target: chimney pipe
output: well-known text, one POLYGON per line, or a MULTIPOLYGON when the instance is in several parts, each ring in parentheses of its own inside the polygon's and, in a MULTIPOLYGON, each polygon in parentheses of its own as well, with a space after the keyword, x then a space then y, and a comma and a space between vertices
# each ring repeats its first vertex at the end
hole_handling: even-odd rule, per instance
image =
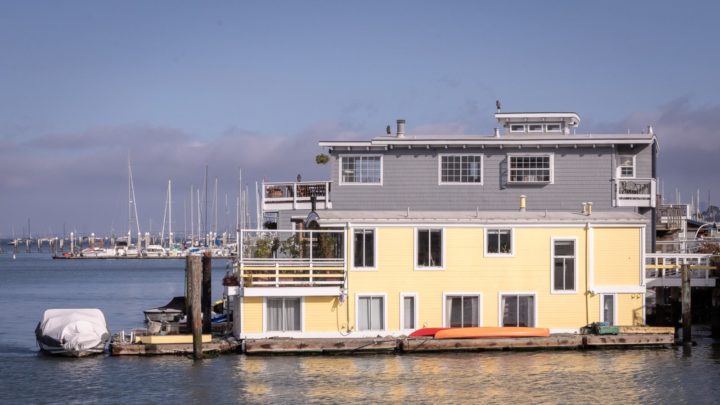
POLYGON ((397 137, 400 138, 404 137, 405 133, 405 122, 407 122, 403 119, 398 119, 397 122, 397 137))
POLYGON ((520 198, 520 212, 525 212, 526 210, 526 197, 525 195, 521 195, 520 198))
POLYGON ((587 203, 586 202, 582 202, 582 213, 583 215, 587 215, 588 211, 587 207, 587 203))
POLYGON ((497 137, 495 138, 500 137, 500 132, 499 128, 494 128, 494 136, 497 137))
POLYGON ((587 215, 591 215, 592 213, 592 208, 593 204, 592 202, 588 202, 587 205, 587 215))

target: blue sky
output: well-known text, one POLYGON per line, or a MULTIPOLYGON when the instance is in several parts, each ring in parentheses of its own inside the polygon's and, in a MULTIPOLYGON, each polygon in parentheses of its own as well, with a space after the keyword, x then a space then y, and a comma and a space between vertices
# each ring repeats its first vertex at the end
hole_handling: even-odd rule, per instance
MULTIPOLYGON (((492 133, 495 99, 501 99, 505 111, 576 111, 583 117, 581 131, 640 131, 652 123, 662 144, 660 174, 666 191, 678 188, 686 199, 700 187, 703 199, 720 197, 720 182, 712 172, 719 145, 717 130, 720 120, 720 81, 717 77, 720 4, 713 2, 574 2, 390 1, 342 2, 320 1, 287 2, 71 1, 0 1, 0 202, 0 235, 20 234, 31 217, 35 233, 67 231, 124 232, 127 227, 126 159, 132 157, 141 227, 157 232, 162 219, 167 179, 174 179, 174 212, 181 212, 190 184, 201 185, 205 164, 220 185, 219 195, 234 203, 238 168, 242 168, 252 189, 255 180, 291 180, 300 172, 305 179, 325 179, 327 169, 313 164, 318 139, 365 138, 382 133, 396 118, 407 118, 409 132, 492 133)), ((175 217, 175 228, 182 228, 183 217, 175 217)))

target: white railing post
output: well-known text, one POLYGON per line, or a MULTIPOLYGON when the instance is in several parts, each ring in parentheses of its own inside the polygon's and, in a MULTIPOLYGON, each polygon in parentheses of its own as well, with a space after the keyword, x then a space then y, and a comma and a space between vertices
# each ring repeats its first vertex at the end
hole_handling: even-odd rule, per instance
POLYGON ((279 273, 279 263, 276 257, 275 266, 275 286, 276 288, 280 286, 279 284, 280 280, 279 273))
POLYGON ((312 286, 314 285, 313 272, 313 264, 311 261, 309 264, 309 285, 312 286))
POLYGON ((293 183, 293 209, 297 209, 297 205, 298 187, 298 183, 293 183))

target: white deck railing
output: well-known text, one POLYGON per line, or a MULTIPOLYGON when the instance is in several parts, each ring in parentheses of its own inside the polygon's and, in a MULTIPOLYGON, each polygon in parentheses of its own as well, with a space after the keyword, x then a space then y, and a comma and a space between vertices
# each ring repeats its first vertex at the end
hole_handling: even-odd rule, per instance
POLYGON ((659 279, 679 279, 681 276, 681 270, 683 265, 688 265, 693 279, 708 279, 711 277, 717 277, 715 266, 711 264, 712 254, 693 254, 671 253, 656 253, 654 254, 646 254, 645 273, 646 281, 650 282, 659 279))
POLYGON ((262 204, 264 210, 283 209, 310 209, 311 197, 315 195, 318 209, 331 208, 331 181, 320 181, 318 182, 277 182, 267 183, 263 182, 262 189, 262 204))
POLYGON ((241 288, 263 287, 344 287, 346 282, 346 256, 345 251, 346 231, 324 230, 298 231, 241 230, 240 237, 243 245, 235 264, 235 273, 241 288))
POLYGON ((632 179, 614 179, 614 198, 616 206, 645 207, 655 207, 656 203, 656 180, 652 178, 636 178, 632 179))

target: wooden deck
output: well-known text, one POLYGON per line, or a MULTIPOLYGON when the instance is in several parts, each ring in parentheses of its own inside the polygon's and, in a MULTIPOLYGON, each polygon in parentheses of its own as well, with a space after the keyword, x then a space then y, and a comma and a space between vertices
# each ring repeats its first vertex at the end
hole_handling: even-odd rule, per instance
MULTIPOLYGON (((674 343, 674 335, 670 333, 628 333, 615 335, 554 334, 548 337, 507 338, 455 339, 434 339, 430 337, 409 338, 405 337, 347 338, 281 338, 237 340, 231 337, 224 338, 214 337, 211 343, 203 343, 203 352, 212 353, 244 353, 249 355, 318 354, 354 354, 409 353, 466 351, 535 350, 571 350, 628 347, 668 347, 674 343)), ((110 352, 112 356, 133 355, 192 354, 192 343, 143 344, 139 343, 113 342, 110 346, 110 352)))

